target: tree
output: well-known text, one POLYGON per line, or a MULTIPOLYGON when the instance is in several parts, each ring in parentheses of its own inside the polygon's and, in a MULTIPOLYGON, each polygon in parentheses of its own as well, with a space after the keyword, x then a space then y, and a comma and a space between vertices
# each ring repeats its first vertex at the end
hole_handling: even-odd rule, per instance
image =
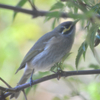
MULTIPOLYGON (((49 21, 50 19, 52 22, 52 28, 54 28, 57 23, 60 22, 61 18, 65 18, 66 19, 71 18, 74 20, 78 19, 80 22, 81 31, 82 30, 82 27, 86 32, 84 40, 80 46, 78 50, 77 48, 78 52, 76 58, 73 58, 77 61, 75 61, 77 72, 72 65, 62 65, 64 66, 71 71, 65 72, 60 72, 61 76, 70 76, 77 75, 98 74, 100 73, 99 66, 100 62, 98 56, 98 55, 94 47, 98 46, 100 42, 100 28, 99 30, 100 10, 99 12, 100 5, 98 1, 99 0, 60 0, 53 2, 52 7, 51 5, 50 10, 46 11, 42 10, 38 10, 38 5, 35 5, 35 1, 27 0, 20 0, 16 6, 12 6, 1 4, 0 5, 0 9, 3 8, 9 10, 9 9, 14 11, 14 14, 12 19, 15 21, 17 16, 19 12, 24 13, 28 15, 30 15, 34 18, 31 20, 36 20, 36 18, 41 17, 39 16, 45 17, 45 22, 49 21), (80 59, 81 61, 81 55, 85 60, 85 56, 88 49, 89 51, 89 47, 93 53, 94 57, 95 57, 99 64, 92 64, 92 61, 91 63, 88 67, 88 64, 87 67, 95 69, 96 70, 81 70, 87 68, 78 67, 80 59), (30 6, 32 9, 32 10, 21 8, 26 4, 30 4, 30 6)), ((9 41, 10 46, 6 51, 8 54, 8 58, 10 58, 9 55, 9 51, 11 52, 9 49, 10 48, 12 48, 12 51, 14 51, 15 49, 17 53, 13 52, 12 60, 16 55, 18 55, 16 59, 19 61, 22 59, 19 59, 20 55, 20 53, 16 50, 17 46, 15 46, 15 45, 22 43, 25 41, 25 36, 26 38, 28 35, 28 39, 34 39, 30 37, 34 36, 31 33, 31 35, 26 33, 26 36, 24 34, 24 33, 20 36, 15 35, 18 33, 13 33, 12 31, 14 30, 11 30, 7 33, 12 33, 7 35, 5 34, 8 32, 5 32, 1 33, 5 36, 1 36, 4 38, 5 42, 9 41), (6 40, 6 36, 7 37, 12 41, 6 40), (17 42, 13 40, 15 39, 19 42, 15 43, 11 43, 14 42, 17 42), (9 36, 10 34, 11 36, 11 37, 9 36), (23 38, 24 36, 24 40, 23 38)), ((76 85, 79 84, 84 84, 81 79, 73 77, 64 80, 70 88, 72 90, 70 94, 71 96, 75 95, 74 96, 78 95, 79 96, 84 100, 89 99, 82 94, 81 94, 80 90, 75 88, 76 85)), ((1 94, 0 98, 3 99, 8 96, 12 93, 23 89, 26 88, 26 94, 29 93, 29 92, 31 88, 27 88, 28 87, 30 87, 29 83, 27 83, 22 85, 20 86, 22 87, 12 88, 5 88, 1 86, 0 88, 1 92, 1 94)), ((33 85, 37 84, 44 81, 52 79, 57 77, 57 74, 50 75, 45 77, 42 76, 47 75, 50 73, 48 72, 44 72, 46 73, 39 73, 36 77, 36 80, 33 81, 33 85), (39 77, 41 76, 44 78, 38 79, 37 78, 38 77, 39 77)), ((88 98, 95 100, 93 99, 99 100, 100 96, 97 94, 99 93, 98 88, 96 89, 95 87, 95 91, 97 91, 97 93, 91 93, 91 88, 90 90, 87 88, 88 94, 92 95, 88 98)), ((59 97, 52 98, 55 100, 65 100, 69 99, 70 96, 68 95, 63 95, 63 97, 59 97)), ((7 44, 4 44, 1 40, 1 48, 2 46, 1 52, 3 52, 2 55, 0 56, 4 57, 5 52, 2 51, 4 50, 7 44)), ((21 30, 25 30, 23 29, 29 26, 28 25, 23 27, 23 25, 21 25, 21 30)), ((96 82, 94 86, 94 84, 91 86, 97 87, 99 86, 96 82)), ((18 63, 14 60, 13 60, 10 62, 14 61, 13 65, 18 63)), ((2 59, 1 58, 1 62, 4 62, 6 60, 2 59)), ((35 26, 34 30, 35 29, 37 28, 37 31, 39 28, 35 26)), ((2 67, 4 63, 1 63, 0 67, 1 65, 2 67)), ((14 29, 17 31, 17 28, 14 29)), ((17 25, 14 27, 18 27, 17 25)), ((19 45, 20 46, 23 44, 19 45)))

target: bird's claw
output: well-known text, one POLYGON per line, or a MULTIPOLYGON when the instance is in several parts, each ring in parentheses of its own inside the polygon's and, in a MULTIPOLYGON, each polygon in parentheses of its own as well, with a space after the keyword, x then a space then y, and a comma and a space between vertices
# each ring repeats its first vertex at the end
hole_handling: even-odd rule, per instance
POLYGON ((32 87, 33 80, 34 79, 30 78, 30 86, 32 87))
POLYGON ((33 79, 32 78, 34 71, 34 69, 33 69, 31 74, 30 81, 30 85, 32 88, 33 79))
POLYGON ((59 80, 61 78, 61 74, 64 72, 60 69, 57 69, 57 73, 56 71, 51 71, 55 74, 57 74, 57 79, 59 80))
POLYGON ((58 74, 57 79, 59 80, 61 78, 61 74, 63 71, 62 70, 58 70, 57 73, 58 74))

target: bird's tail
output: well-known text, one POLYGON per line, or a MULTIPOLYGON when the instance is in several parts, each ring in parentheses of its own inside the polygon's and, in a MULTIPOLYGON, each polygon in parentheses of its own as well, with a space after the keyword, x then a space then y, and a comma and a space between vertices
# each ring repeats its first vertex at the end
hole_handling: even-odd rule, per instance
MULTIPOLYGON (((18 86, 25 83, 30 76, 31 76, 32 70, 28 70, 30 69, 26 70, 25 71, 22 77, 18 83, 17 86, 18 86)), ((10 98, 14 98, 12 97, 18 98, 19 95, 21 91, 18 92, 13 94, 12 94, 10 98)))

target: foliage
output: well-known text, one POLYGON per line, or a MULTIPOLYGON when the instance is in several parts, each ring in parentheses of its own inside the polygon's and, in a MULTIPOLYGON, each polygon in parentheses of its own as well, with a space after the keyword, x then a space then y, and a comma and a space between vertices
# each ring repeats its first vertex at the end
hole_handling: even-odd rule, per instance
POLYGON ((78 53, 76 57, 76 63, 75 61, 76 65, 76 68, 78 68, 79 61, 82 55, 83 55, 83 56, 85 60, 85 56, 86 52, 88 46, 86 42, 83 42, 78 51, 78 53))
MULTIPOLYGON (((0 53, 1 51, 0 58, 0 77, 2 77, 6 79, 6 81, 10 83, 15 85, 18 81, 21 74, 17 74, 16 76, 13 76, 15 71, 18 67, 21 61, 21 60, 25 54, 29 49, 26 49, 31 47, 33 43, 32 40, 36 40, 41 34, 46 32, 48 27, 46 25, 46 28, 42 26, 43 22, 40 26, 39 23, 40 23, 40 19, 44 21, 45 22, 52 22, 51 26, 53 30, 56 25, 56 24, 60 22, 62 19, 61 20, 61 15, 64 11, 68 16, 74 20, 80 19, 78 20, 81 22, 80 27, 82 27, 85 32, 85 34, 84 38, 80 44, 77 54, 76 59, 74 58, 76 57, 68 58, 67 58, 69 55, 72 56, 75 54, 70 55, 70 53, 66 56, 65 57, 61 63, 57 63, 54 67, 52 67, 51 71, 58 71, 58 70, 60 66, 62 70, 64 68, 67 70, 75 70, 73 66, 76 64, 76 69, 83 69, 83 67, 78 66, 80 61, 82 64, 81 57, 82 55, 84 59, 84 60, 88 62, 85 56, 89 54, 89 50, 90 48, 94 56, 90 59, 88 60, 92 63, 92 58, 94 58, 95 56, 94 45, 97 39, 99 41, 96 46, 98 46, 100 42, 100 35, 98 31, 100 26, 100 22, 98 18, 95 16, 100 15, 100 5, 99 0, 58 0, 54 1, 52 5, 42 4, 45 2, 47 2, 46 0, 39 0, 37 4, 35 3, 38 1, 36 0, 30 0, 30 1, 34 1, 32 3, 38 7, 40 7, 37 5, 42 5, 50 7, 48 9, 49 13, 45 16, 45 19, 42 18, 38 19, 31 19, 27 16, 22 15, 17 12, 14 12, 13 15, 7 11, 1 10, 0 21, 1 22, 0 29, 0 53), (66 58, 70 63, 71 64, 66 64, 66 62, 63 64, 66 58), (74 65, 73 62, 72 58, 76 60, 74 65), (8 74, 8 69, 9 71, 10 74, 8 74), (12 23, 12 19, 14 19, 13 21, 12 23), (5 77, 5 73, 7 74, 5 77), (28 44, 27 42, 29 39, 28 44), (26 45, 26 43, 27 44, 27 48, 26 45)), ((90 99, 93 100, 98 100, 100 99, 99 92, 100 94, 99 83, 94 83, 88 84, 90 85, 85 84, 87 80, 83 81, 79 78, 70 78, 65 80, 63 80, 66 84, 71 90, 70 95, 66 94, 61 94, 64 96, 57 96, 57 95, 51 100, 68 100, 72 97, 77 96, 81 97, 83 100, 87 100, 85 99, 85 95, 81 95, 80 91, 85 91, 89 96, 88 100, 90 99), (80 85, 85 85, 83 86, 87 88, 85 89, 80 89, 80 85)), ((28 8, 30 7, 29 3, 29 0, 20 0, 18 3, 16 0, 16 7, 21 7, 26 6, 24 7, 28 8)), ((32 79, 37 79, 46 75, 50 74, 50 72, 41 72, 39 73, 34 75, 32 79)), ((89 68, 98 69, 100 68, 100 66, 96 64, 91 64, 88 67, 88 63, 86 68, 84 67, 84 69, 89 68)), ((31 88, 27 88, 26 90, 26 94, 29 94, 31 88)), ((38 85, 37 85, 32 88, 35 92, 38 87, 38 85)), ((48 1, 49 2, 52 2, 52 1, 48 1)), ((63 87, 63 86, 64 85, 60 86, 63 87)), ((80 65, 83 66, 85 65, 80 65)))

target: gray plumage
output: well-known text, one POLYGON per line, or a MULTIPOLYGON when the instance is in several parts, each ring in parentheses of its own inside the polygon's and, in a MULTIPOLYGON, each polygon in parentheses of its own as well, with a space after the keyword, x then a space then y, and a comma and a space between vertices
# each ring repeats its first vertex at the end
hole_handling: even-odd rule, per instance
MULTIPOLYGON (((21 69, 25 67, 25 69, 24 73, 22 77, 18 83, 18 85, 24 84, 31 75, 33 68, 36 73, 36 71, 49 70, 55 63, 60 62, 64 55, 65 55, 70 52, 74 39, 75 30, 75 26, 76 22, 67 21, 69 22, 65 22, 56 27, 53 31, 47 33, 40 38, 29 51, 24 58, 20 66, 16 72, 16 73, 21 69), (66 29, 69 28, 70 26, 70 29, 66 31, 64 31, 65 27, 66 29), (63 30, 64 32, 63 34, 63 30)), ((17 98, 20 92, 17 93, 11 96, 12 97, 13 97, 17 98)))

